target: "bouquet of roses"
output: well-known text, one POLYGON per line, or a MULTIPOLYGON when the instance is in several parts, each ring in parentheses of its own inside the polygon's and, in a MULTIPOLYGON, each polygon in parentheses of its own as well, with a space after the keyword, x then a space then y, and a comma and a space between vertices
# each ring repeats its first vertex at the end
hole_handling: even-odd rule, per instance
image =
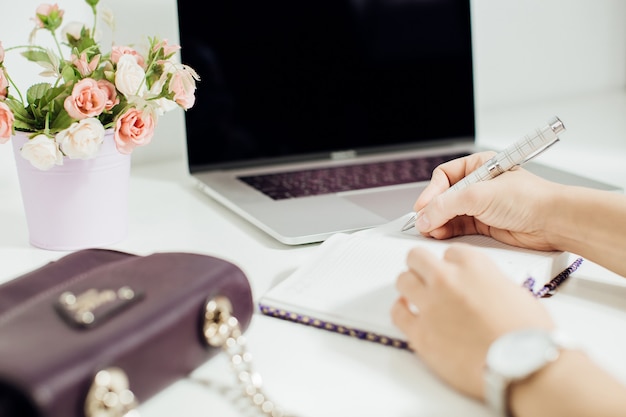
MULTIPOLYGON (((31 34, 29 44, 4 49, 0 39, 0 143, 6 143, 16 131, 27 132, 29 139, 21 149, 20 154, 39 169, 46 170, 56 165, 62 165, 65 157, 72 159, 90 159, 98 152, 106 131, 111 128, 118 152, 129 155, 135 147, 148 144, 152 139, 159 116, 177 107, 187 110, 194 104, 196 83, 200 79, 193 69, 175 61, 175 56, 180 47, 154 37, 148 39, 147 50, 143 53, 127 45, 112 45, 109 51, 103 51, 96 39, 96 25, 98 21, 98 0, 84 0, 92 10, 94 24, 90 27, 81 23, 69 23, 57 34, 62 24, 64 11, 56 4, 42 4, 35 10, 35 26, 31 34), (5 64, 5 51, 18 50, 29 61, 40 65, 43 69, 40 76, 53 78, 51 82, 42 82, 31 85, 23 96, 11 78, 5 64), (41 31, 48 32, 56 48, 50 49, 34 44, 35 37, 41 31)), ((103 13, 103 20, 112 30, 114 22, 110 13, 103 13)))

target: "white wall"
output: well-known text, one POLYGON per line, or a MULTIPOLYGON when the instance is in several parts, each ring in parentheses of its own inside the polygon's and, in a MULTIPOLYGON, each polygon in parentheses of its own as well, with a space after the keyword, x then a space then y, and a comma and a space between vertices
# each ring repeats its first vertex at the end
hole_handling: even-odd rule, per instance
MULTIPOLYGON (((621 0, 473 0, 472 10, 475 56, 475 72, 477 116, 489 109, 556 98, 564 98, 592 92, 624 88, 626 73, 626 2, 621 0)), ((145 36, 159 35, 173 42, 178 42, 175 0, 101 0, 101 5, 111 8, 117 18, 117 33, 115 38, 118 43, 137 42, 145 36)), ((183 111, 167 113, 162 119, 152 144, 134 151, 133 163, 183 156, 184 149, 183 111)), ((0 37, 5 47, 25 43, 32 25, 30 18, 42 0, 19 0, 3 10, 0 37)), ((82 0, 54 0, 66 13, 66 21, 89 17, 89 11, 82 0)), ((20 80, 32 77, 26 68, 19 69, 20 80)))
POLYGON ((478 108, 483 110, 505 105, 532 102, 553 98, 565 98, 586 93, 620 88, 624 87, 626 76, 626 1, 617 0, 472 0, 473 35, 474 39, 476 96, 478 108))

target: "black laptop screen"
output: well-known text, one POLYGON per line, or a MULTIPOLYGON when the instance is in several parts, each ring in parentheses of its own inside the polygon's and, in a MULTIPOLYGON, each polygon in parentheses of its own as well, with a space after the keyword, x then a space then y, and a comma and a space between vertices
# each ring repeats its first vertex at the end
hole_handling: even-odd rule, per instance
POLYGON ((200 76, 195 105, 185 113, 189 164, 192 171, 213 166, 245 165, 249 162, 274 161, 348 150, 364 152, 381 147, 392 148, 423 142, 474 137, 474 104, 469 0, 205 0, 200 10, 195 0, 178 0, 179 24, 182 61, 197 70, 200 76))

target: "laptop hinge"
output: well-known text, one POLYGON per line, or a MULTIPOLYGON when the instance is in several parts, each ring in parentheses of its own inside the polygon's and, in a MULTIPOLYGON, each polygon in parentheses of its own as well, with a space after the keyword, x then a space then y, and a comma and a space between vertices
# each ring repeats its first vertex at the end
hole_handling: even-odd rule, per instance
POLYGON ((330 155, 331 160, 339 160, 352 159, 357 157, 357 152, 353 150, 345 150, 347 151, 342 151, 332 152, 330 155))

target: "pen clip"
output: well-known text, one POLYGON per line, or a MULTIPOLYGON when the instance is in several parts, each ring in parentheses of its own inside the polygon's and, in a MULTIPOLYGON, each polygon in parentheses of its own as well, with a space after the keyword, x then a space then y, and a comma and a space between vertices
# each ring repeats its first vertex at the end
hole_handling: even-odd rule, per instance
POLYGON ((552 142, 548 143, 544 146, 543 147, 538 149, 534 152, 530 154, 523 160, 522 164, 523 164, 534 158, 545 151, 546 150, 560 140, 557 136, 552 142))

